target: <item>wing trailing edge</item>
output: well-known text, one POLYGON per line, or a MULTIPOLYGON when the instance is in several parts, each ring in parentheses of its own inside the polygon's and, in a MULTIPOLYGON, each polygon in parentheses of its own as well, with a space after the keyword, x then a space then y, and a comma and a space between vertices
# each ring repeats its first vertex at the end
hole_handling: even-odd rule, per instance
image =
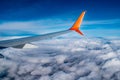
POLYGON ((37 48, 39 47, 33 44, 30 44, 26 43, 28 44, 16 45, 18 46, 13 46, 13 48, 23 49, 30 48, 37 48))

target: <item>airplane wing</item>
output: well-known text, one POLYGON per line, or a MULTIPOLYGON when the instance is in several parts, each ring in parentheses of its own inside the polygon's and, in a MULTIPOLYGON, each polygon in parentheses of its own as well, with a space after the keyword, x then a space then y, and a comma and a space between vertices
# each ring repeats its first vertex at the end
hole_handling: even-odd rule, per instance
POLYGON ((76 21, 70 29, 62 31, 50 33, 41 35, 34 36, 22 38, 15 39, 7 40, 0 41, 0 49, 2 49, 10 47, 21 48, 25 46, 25 44, 36 41, 47 39, 58 36, 59 35, 65 34, 71 32, 71 31, 75 31, 82 35, 84 34, 79 30, 79 28, 82 22, 83 18, 85 14, 85 11, 83 11, 76 21))

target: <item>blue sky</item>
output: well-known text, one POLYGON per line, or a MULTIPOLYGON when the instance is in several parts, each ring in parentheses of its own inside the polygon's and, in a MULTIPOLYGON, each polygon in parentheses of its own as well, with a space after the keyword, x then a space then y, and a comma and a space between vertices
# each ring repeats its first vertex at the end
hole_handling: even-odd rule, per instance
POLYGON ((84 19, 81 29, 84 33, 86 35, 90 37, 93 36, 98 37, 115 36, 120 37, 120 4, 119 6, 120 0, 0 0, 0 32, 1 32, 0 36, 4 36, 2 37, 9 36, 20 36, 40 34, 55 31, 63 30, 71 27, 74 22, 82 11, 86 10, 87 12, 84 19))

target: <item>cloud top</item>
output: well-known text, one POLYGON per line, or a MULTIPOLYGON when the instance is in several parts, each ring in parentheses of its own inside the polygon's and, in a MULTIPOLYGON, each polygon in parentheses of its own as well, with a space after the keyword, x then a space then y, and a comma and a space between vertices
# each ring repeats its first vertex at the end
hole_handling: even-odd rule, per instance
POLYGON ((5 80, 11 79, 22 80, 31 80, 35 79, 40 80, 68 80, 66 79, 73 80, 89 80, 93 79, 100 80, 104 79, 107 80, 112 80, 116 79, 118 80, 120 79, 119 74, 120 76, 120 67, 119 69, 120 63, 119 56, 120 48, 119 50, 120 45, 118 45, 120 42, 120 40, 118 39, 114 39, 94 38, 90 38, 87 40, 83 38, 79 39, 66 39, 62 38, 60 39, 48 40, 39 42, 33 44, 37 44, 39 47, 40 48, 32 49, 24 49, 22 50, 10 48, 7 49, 2 51, 3 55, 7 56, 6 57, 6 59, 0 59, 0 79, 5 80))

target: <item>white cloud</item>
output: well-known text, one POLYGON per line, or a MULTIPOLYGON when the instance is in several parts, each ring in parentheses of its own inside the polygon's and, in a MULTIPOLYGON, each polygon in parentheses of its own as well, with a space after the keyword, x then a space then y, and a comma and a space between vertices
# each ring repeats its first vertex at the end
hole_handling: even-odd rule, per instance
POLYGON ((73 77, 74 73, 66 73, 62 71, 60 71, 56 72, 52 77, 54 77, 51 79, 56 80, 75 80, 75 76, 74 75, 73 77))
POLYGON ((94 20, 90 21, 85 21, 84 20, 83 25, 89 25, 102 24, 120 24, 120 19, 110 19, 106 20, 96 20, 92 21, 94 20))
MULTIPOLYGON (((57 31, 65 30, 70 28, 73 24, 75 22, 71 20, 65 21, 67 20, 53 19, 45 19, 43 20, 30 21, 22 22, 8 22, 0 24, 0 31, 2 31, 3 35, 5 32, 5 36, 7 34, 11 35, 10 34, 15 36, 23 33, 24 36, 25 33, 38 34, 43 34, 52 32, 57 31), (18 32, 17 34, 17 30, 19 30, 18 32), (21 32, 23 31, 26 33, 21 32)), ((112 26, 109 26, 109 29, 107 25, 114 24, 118 24, 119 26, 120 19, 110 19, 106 20, 99 20, 83 21, 81 28, 84 30, 81 30, 85 35, 94 37, 98 36, 107 37, 120 36, 120 34, 119 36, 120 32, 119 29, 116 28, 112 26), (101 25, 103 24, 108 24, 105 26, 101 25), (95 33, 97 34, 94 34, 95 33)))
POLYGON ((0 30, 18 30, 25 31, 29 31, 37 33, 45 33, 49 30, 50 31, 56 29, 61 29, 70 28, 71 25, 72 27, 71 23, 72 25, 71 21, 69 24, 69 21, 66 21, 57 19, 51 20, 53 19, 48 19, 44 20, 39 20, 33 21, 19 22, 7 22, 0 24, 0 30))
MULTIPOLYGON (((50 31, 51 31, 55 29, 58 30, 66 29, 71 27, 75 21, 70 21, 72 20, 69 21, 57 19, 46 19, 44 20, 39 20, 33 21, 19 22, 7 22, 0 24, 0 30, 18 30, 29 31, 39 33, 44 33, 42 32, 46 33, 48 29, 50 31)), ((106 20, 95 20, 87 21, 83 21, 83 25, 82 23, 83 27, 85 25, 89 25, 104 24, 120 24, 120 19, 110 19, 106 20)))
POLYGON ((120 63, 120 57, 119 53, 120 49, 119 50, 120 44, 120 39, 112 39, 94 38, 90 38, 87 40, 84 38, 68 38, 66 39, 62 38, 60 39, 56 39, 40 41, 41 42, 33 43, 39 46, 39 48, 33 49, 24 49, 20 50, 20 49, 9 48, 2 51, 2 54, 7 58, 5 59, 0 58, 0 78, 1 80, 5 80, 13 78, 16 80, 35 80, 33 79, 42 80, 94 80, 92 79, 99 80, 103 80, 101 79, 108 80, 114 80, 114 79, 118 80, 120 79, 119 74, 120 76, 120 67, 119 69, 120 63), (111 47, 117 48, 115 50, 111 50, 113 49, 111 47), (110 42, 109 44, 107 43, 110 42))

